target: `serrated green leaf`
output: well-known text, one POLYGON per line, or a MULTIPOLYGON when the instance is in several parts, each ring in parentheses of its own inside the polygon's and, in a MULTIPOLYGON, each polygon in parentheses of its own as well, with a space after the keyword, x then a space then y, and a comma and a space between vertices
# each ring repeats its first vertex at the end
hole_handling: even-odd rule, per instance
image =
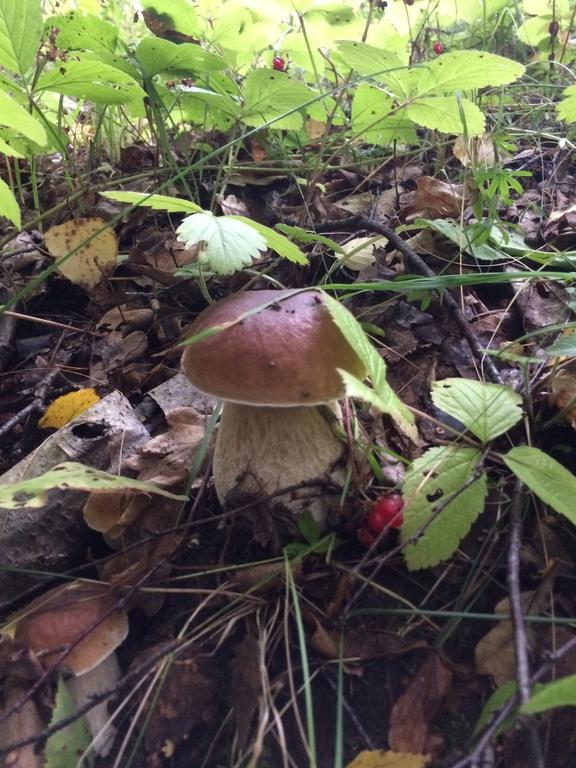
POLYGON ((467 134, 471 136, 482 135, 485 131, 485 117, 477 106, 465 98, 458 99, 454 96, 430 96, 420 98, 406 106, 405 114, 418 125, 446 133, 458 134, 466 130, 467 134))
POLYGON ((293 80, 285 73, 266 69, 256 69, 249 73, 244 83, 244 104, 241 114, 241 119, 246 125, 258 127, 272 121, 271 128, 277 129, 298 130, 303 126, 303 119, 301 114, 295 111, 314 98, 316 94, 304 85, 293 80))
POLYGON ((567 706, 576 707, 576 675, 572 675, 544 684, 537 686, 528 702, 527 702, 520 707, 520 714, 533 714, 549 710, 554 708, 567 706))
POLYGON ((400 430, 414 441, 417 441, 417 432, 412 414, 392 389, 386 379, 386 367, 384 361, 372 345, 355 317, 335 299, 326 294, 325 299, 325 304, 335 322, 364 365, 372 386, 372 390, 358 379, 345 371, 339 371, 345 384, 347 393, 350 397, 357 397, 371 403, 380 410, 390 415, 400 430))
POLYGON ((235 219, 244 223, 256 230, 265 240, 268 247, 282 257, 299 264, 308 264, 308 260, 304 253, 293 243, 280 233, 260 223, 242 216, 235 216, 228 217, 235 219))
POLYGON ((150 195, 144 193, 121 191, 106 191, 99 194, 109 199, 138 206, 148 207, 157 210, 176 213, 199 213, 204 212, 202 208, 196 204, 190 201, 170 196, 156 194, 150 195))
POLYGON ((3 67, 24 77, 33 62, 39 47, 43 29, 40 0, 0 0, 0 69, 3 67))
POLYGON ((200 46, 190 43, 177 44, 160 38, 148 37, 141 41, 136 50, 136 57, 140 62, 147 76, 151 77, 162 72, 167 73, 178 73, 184 74, 210 72, 224 69, 226 65, 225 61, 220 57, 203 50, 200 46))
POLYGON ((196 37, 200 31, 196 7, 194 3, 189 0, 146 0, 141 3, 143 11, 149 12, 156 16, 158 21, 165 26, 168 31, 175 31, 191 37, 196 37))
POLYGON ((507 386, 466 379, 450 378, 435 382, 432 386, 432 400, 436 406, 464 424, 475 436, 485 443, 504 433, 520 421, 522 417, 522 397, 507 386))
POLYGON ((236 217, 228 216, 216 217, 208 212, 194 214, 185 218, 177 229, 178 240, 184 243, 186 249, 201 244, 198 260, 210 270, 218 274, 228 275, 251 265, 267 247, 266 241, 253 227, 236 217))
MULTIPOLYGON (((473 448, 454 445, 431 448, 413 462, 406 475, 403 490, 403 497, 406 505, 404 509, 404 521, 401 531, 401 541, 406 544, 430 519, 435 507, 464 486, 474 472, 481 457, 481 452, 473 448)), ((425 530, 416 543, 406 545, 405 556, 408 567, 413 570, 433 566, 453 555, 462 539, 470 530, 473 523, 483 510, 487 489, 487 477, 483 474, 447 504, 425 530)))
POLYGON ((353 98, 351 114, 351 127, 353 135, 359 135, 362 141, 380 146, 386 146, 396 139, 406 143, 416 143, 417 137, 413 123, 407 116, 405 107, 393 113, 393 101, 380 87, 367 83, 362 83, 357 86, 353 98))
POLYGON ((568 518, 572 523, 576 525, 576 477, 568 470, 547 454, 537 448, 526 446, 515 447, 502 457, 507 466, 524 482, 526 486, 557 512, 568 518))
MULTIPOLYGON (((79 717, 69 725, 50 736, 46 742, 44 753, 45 760, 43 768, 77 768, 79 758, 90 746, 92 739, 88 725, 84 717, 79 717)), ((75 714, 75 706, 64 679, 61 675, 58 680, 54 706, 50 726, 75 714)), ((92 766, 94 761, 89 751, 82 764, 84 766, 92 766)))
POLYGON ((345 252, 341 245, 335 241, 323 235, 315 233, 297 226, 293 226, 284 224, 277 224, 276 228, 285 234, 300 242, 307 244, 312 243, 319 243, 325 245, 332 250, 338 253, 344 254, 345 252))
POLYGON ((361 42, 345 41, 338 41, 336 55, 343 65, 353 69, 361 75, 370 76, 380 82, 384 82, 393 88, 397 96, 407 95, 406 82, 406 72, 403 67, 403 63, 397 55, 375 46, 361 42))
POLYGON ((6 126, 15 129, 22 135, 41 145, 46 143, 46 135, 44 127, 40 122, 21 106, 11 96, 0 89, 0 125, 6 126))
POLYGON ((41 92, 45 90, 57 92, 68 96, 85 98, 100 104, 121 104, 145 97, 145 93, 135 80, 127 74, 119 69, 79 54, 78 57, 54 66, 51 70, 42 74, 36 85, 35 92, 41 92))
POLYGON ((118 27, 90 13, 83 13, 75 10, 68 13, 52 17, 47 22, 47 26, 54 27, 59 30, 56 40, 59 48, 66 50, 87 50, 98 51, 102 49, 112 52, 116 49, 118 37, 118 27))
POLYGON ((515 61, 493 54, 482 51, 472 50, 462 50, 443 54, 437 58, 411 70, 411 80, 416 91, 419 95, 434 94, 470 90, 491 86, 505 85, 515 81, 523 74, 525 69, 523 65, 515 61))
POLYGON ((19 206, 9 186, 0 178, 0 217, 4 217, 8 219, 19 229, 21 228, 21 214, 19 206))
POLYGON ((556 109, 560 118, 569 123, 576 122, 576 86, 570 86, 563 91, 564 98, 557 104, 556 109))
POLYGON ((171 493, 151 483, 112 474, 74 462, 66 462, 56 466, 49 471, 36 477, 8 485, 0 485, 0 509, 20 509, 26 507, 42 507, 46 502, 46 495, 48 491, 57 488, 79 490, 91 492, 99 491, 132 489, 145 493, 155 494, 176 500, 185 501, 188 497, 171 493))

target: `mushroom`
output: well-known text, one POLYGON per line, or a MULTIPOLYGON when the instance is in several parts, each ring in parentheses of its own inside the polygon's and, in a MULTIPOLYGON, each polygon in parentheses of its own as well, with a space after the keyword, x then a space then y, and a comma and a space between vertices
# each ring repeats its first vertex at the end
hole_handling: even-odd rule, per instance
MULTIPOLYGON (((75 582, 66 586, 53 589, 31 602, 15 620, 14 639, 38 654, 45 654, 41 661, 48 667, 57 664, 58 670, 73 674, 64 681, 76 706, 81 707, 94 695, 114 685, 120 679, 120 670, 115 651, 128 634, 128 622, 125 612, 116 609, 117 597, 106 587, 89 583, 75 582), (71 649, 59 662, 63 649, 71 649)), ((85 714, 93 739, 93 747, 97 755, 104 756, 111 750, 116 731, 109 718, 107 710, 107 701, 102 701, 85 714)))
MULTIPOLYGON (((239 292, 211 305, 198 316, 190 328, 191 337, 200 336, 199 340, 186 347, 182 359, 183 372, 198 390, 224 401, 214 452, 213 469, 215 488, 221 503, 231 500, 231 493, 260 497, 272 496, 283 488, 343 478, 343 471, 333 473, 343 454, 343 444, 333 430, 334 416, 326 408, 346 394, 338 368, 361 378, 365 377, 365 367, 333 320, 320 289, 303 291, 267 290, 239 292)), ((281 502, 297 513, 307 505, 295 501, 296 493, 282 495, 281 502)), ((316 518, 325 516, 325 512, 309 507, 316 518)))

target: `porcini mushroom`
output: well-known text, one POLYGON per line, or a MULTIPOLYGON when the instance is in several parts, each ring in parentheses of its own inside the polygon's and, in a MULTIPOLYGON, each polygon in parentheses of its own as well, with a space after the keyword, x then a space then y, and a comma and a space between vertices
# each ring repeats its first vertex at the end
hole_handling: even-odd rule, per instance
MULTIPOLYGON (((114 685, 120 677, 120 670, 115 651, 128 634, 128 620, 124 611, 117 608, 117 598, 107 587, 85 582, 76 582, 71 584, 53 589, 31 602, 17 619, 13 638, 38 654, 45 654, 41 659, 48 668, 56 664, 59 671, 73 675, 66 680, 66 685, 76 706, 81 707, 89 701, 91 697, 114 685), (63 655, 63 649, 70 651, 63 655)), ((107 712, 107 702, 103 701, 93 707, 85 714, 93 739, 92 745, 97 755, 104 756, 111 750, 116 732, 107 712)))
MULTIPOLYGON (((190 337, 201 337, 185 348, 182 359, 182 370, 197 389, 224 401, 214 454, 213 469, 216 492, 221 502, 225 502, 233 490, 245 495, 264 497, 276 494, 281 489, 334 478, 330 474, 343 455, 343 445, 320 407, 341 399, 346 393, 338 368, 361 378, 365 376, 365 367, 329 314, 322 291, 315 289, 306 291, 268 290, 239 292, 211 305, 199 315, 190 328, 190 337)), ((289 503, 293 511, 299 511, 298 504, 289 503)))

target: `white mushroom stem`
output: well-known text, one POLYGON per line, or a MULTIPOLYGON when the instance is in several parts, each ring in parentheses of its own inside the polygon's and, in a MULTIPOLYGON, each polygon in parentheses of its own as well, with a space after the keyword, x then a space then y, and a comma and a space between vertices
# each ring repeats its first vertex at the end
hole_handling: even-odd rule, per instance
MULTIPOLYGON (((343 452, 343 443, 336 435, 331 425, 319 407, 261 407, 228 402, 224 405, 215 448, 213 468, 216 491, 221 502, 225 502, 231 491, 236 490, 243 494, 265 497, 285 488, 315 481, 341 480, 342 470, 333 471, 343 452)), ((288 497, 297 498, 296 492, 288 497)), ((283 497, 281 502, 286 504, 287 499, 283 497)))

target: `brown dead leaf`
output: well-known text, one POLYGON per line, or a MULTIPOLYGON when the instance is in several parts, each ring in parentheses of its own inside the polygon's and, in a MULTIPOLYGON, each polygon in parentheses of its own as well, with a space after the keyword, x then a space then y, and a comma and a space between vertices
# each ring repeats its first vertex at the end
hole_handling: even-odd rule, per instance
POLYGON ((131 249, 125 264, 132 274, 144 276, 165 286, 171 286, 180 282, 185 278, 175 276, 175 272, 182 267, 194 264, 197 260, 199 248, 195 247, 187 249, 171 235, 156 232, 141 240, 131 249))
POLYGON ((258 639, 251 635, 248 635, 236 646, 231 664, 231 678, 232 706, 238 735, 237 740, 239 749, 243 749, 247 743, 253 718, 257 708, 263 685, 260 660, 261 650, 258 639))
POLYGON ((358 754, 351 763, 349 763, 345 768, 424 768, 430 762, 430 755, 401 753, 394 751, 383 751, 379 750, 367 751, 367 750, 358 754))
POLYGON ((425 753, 430 743, 431 728, 442 707, 445 698, 451 686, 453 675, 437 654, 431 653, 423 663, 406 689, 393 706, 388 737, 391 748, 396 751, 417 754, 425 753))
POLYGON ((119 331, 124 337, 135 330, 145 331, 149 328, 154 318, 154 313, 152 309, 148 308, 131 308, 126 304, 122 304, 111 309, 102 316, 96 326, 97 332, 104 332, 119 331))
POLYGON ((573 429, 576 429, 576 373, 572 373, 568 371, 558 371, 552 378, 550 390, 550 400, 553 405, 560 410, 573 429))
MULTIPOLYGON (((145 726, 145 746, 148 753, 161 753, 172 744, 174 748, 188 738, 194 729, 204 728, 213 721, 216 714, 218 690, 218 671, 215 659, 197 645, 191 645, 167 663, 165 674, 161 675, 158 684, 158 689, 149 698, 150 706, 146 707, 149 717, 145 717, 140 720, 145 726)), ((137 668, 163 648, 159 644, 148 648, 135 658, 131 666, 137 668)))
POLYGON ((116 265, 118 250, 116 237, 112 229, 100 218, 79 218, 50 228, 45 234, 45 244, 51 255, 57 260, 63 259, 75 249, 78 249, 58 266, 58 271, 72 282, 88 290, 95 288, 102 280, 110 274, 116 265), (87 244, 81 245, 90 238, 92 238, 87 244), (96 234, 100 229, 104 230, 96 234))
POLYGON ((400 215, 404 221, 413 221, 418 218, 436 219, 441 218, 457 218, 463 209, 471 203, 472 197, 465 185, 450 183, 428 176, 423 176, 416 179, 417 190, 402 195, 400 215))
POLYGON ((493 166, 496 158, 495 149, 495 145, 488 134, 480 137, 469 137, 467 140, 463 135, 459 135, 456 139, 453 146, 453 154, 461 163, 465 167, 471 166, 473 168, 489 168, 493 166))

